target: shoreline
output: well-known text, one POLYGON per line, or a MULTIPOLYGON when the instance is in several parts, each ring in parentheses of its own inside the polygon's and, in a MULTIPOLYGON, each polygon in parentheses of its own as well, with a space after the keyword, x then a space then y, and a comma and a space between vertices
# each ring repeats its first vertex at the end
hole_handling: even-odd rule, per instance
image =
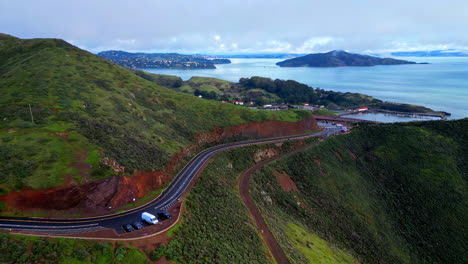
MULTIPOLYGON (((340 114, 338 115, 344 117, 357 115, 362 114, 383 114, 386 116, 390 116, 400 118, 398 117, 405 118, 409 118, 422 119, 419 121, 430 121, 441 120, 445 121, 449 119, 447 119, 447 115, 451 116, 450 115, 450 114, 442 112, 432 112, 424 113, 416 112, 418 113, 404 112, 395 111, 376 109, 369 109, 369 110, 358 112, 348 112, 340 114), (427 119, 429 118, 438 118, 436 119, 427 119)), ((364 120, 368 120, 366 119, 361 119, 364 120)), ((418 120, 413 120, 416 121, 418 120)), ((410 122, 412 121, 407 121, 410 122)))

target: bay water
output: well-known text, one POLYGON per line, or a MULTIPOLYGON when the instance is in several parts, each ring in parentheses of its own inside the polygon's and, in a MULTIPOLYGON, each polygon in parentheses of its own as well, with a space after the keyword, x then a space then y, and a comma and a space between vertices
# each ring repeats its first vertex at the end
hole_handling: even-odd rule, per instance
MULTIPOLYGON (((426 57, 404 58, 397 58, 419 62, 427 62, 431 64, 392 65, 388 66, 357 67, 319 68, 312 67, 284 68, 274 65, 282 59, 231 59, 231 64, 216 65, 217 69, 180 70, 176 69, 142 69, 148 72, 180 76, 183 80, 187 80, 194 76, 212 77, 234 82, 238 82, 241 77, 261 76, 275 79, 294 80, 306 84, 315 88, 319 87, 323 89, 344 92, 355 92, 370 95, 381 100, 386 101, 421 105, 435 110, 448 112, 452 114, 448 119, 456 119, 468 117, 468 57, 450 57, 446 58, 434 57, 426 57)), ((378 118, 374 116, 370 118, 378 118)))

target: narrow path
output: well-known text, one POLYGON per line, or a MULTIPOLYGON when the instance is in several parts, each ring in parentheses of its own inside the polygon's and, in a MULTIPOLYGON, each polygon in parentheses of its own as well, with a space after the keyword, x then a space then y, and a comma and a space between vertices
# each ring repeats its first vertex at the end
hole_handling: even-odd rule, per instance
POLYGON ((286 255, 279 245, 271 231, 269 229, 259 210, 256 206, 249 192, 249 181, 252 174, 256 171, 260 169, 266 164, 288 155, 290 155, 297 152, 320 143, 322 140, 320 141, 297 148, 292 151, 281 154, 260 162, 243 173, 240 177, 240 194, 243 201, 252 216, 257 227, 261 232, 263 240, 269 249, 278 264, 290 263, 286 255))

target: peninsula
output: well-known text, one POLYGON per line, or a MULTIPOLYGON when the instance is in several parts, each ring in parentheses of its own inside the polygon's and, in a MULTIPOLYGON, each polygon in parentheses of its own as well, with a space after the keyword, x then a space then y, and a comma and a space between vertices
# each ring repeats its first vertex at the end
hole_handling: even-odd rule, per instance
POLYGON ((152 68, 175 69, 216 69, 215 64, 225 64, 230 63, 230 60, 223 59, 219 60, 214 59, 212 60, 206 59, 202 57, 191 55, 186 55, 175 53, 133 53, 122 51, 110 50, 112 51, 104 51, 97 54, 97 55, 126 68, 134 69, 139 68, 152 68))

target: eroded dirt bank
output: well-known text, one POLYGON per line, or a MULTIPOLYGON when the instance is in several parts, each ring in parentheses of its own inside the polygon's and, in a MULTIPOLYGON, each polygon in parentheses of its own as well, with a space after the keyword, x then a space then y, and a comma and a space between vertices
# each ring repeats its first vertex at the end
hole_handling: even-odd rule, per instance
POLYGON ((42 211, 47 210, 51 216, 62 216, 65 212, 69 214, 78 213, 82 215, 95 215, 109 213, 120 207, 144 196, 150 192, 158 189, 171 181, 178 167, 195 154, 209 144, 223 143, 238 140, 254 139, 299 134, 318 128, 314 117, 310 116, 299 122, 268 121, 257 123, 248 123, 236 126, 223 128, 216 128, 211 132, 196 134, 194 144, 174 154, 163 171, 139 171, 130 176, 115 176, 107 179, 95 181, 80 185, 39 190, 25 189, 20 192, 13 192, 0 196, 0 200, 6 203, 7 208, 23 212, 42 211))

